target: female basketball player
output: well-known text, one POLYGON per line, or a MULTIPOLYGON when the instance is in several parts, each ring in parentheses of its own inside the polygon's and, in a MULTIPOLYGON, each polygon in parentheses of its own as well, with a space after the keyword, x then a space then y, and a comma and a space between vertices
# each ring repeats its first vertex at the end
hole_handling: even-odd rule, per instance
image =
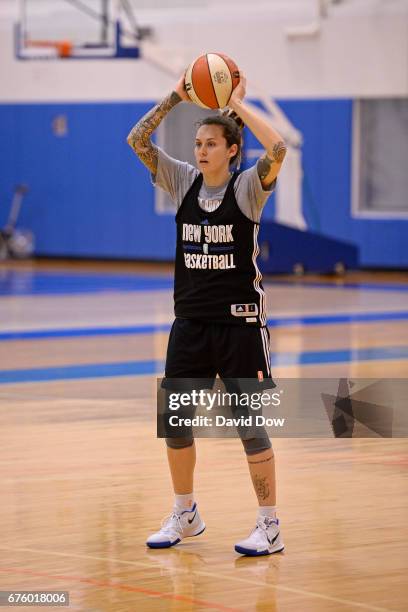
MULTIPOLYGON (((241 73, 240 82, 231 95, 229 116, 211 116, 202 121, 197 131, 194 150, 197 167, 170 157, 150 140, 151 135, 171 109, 182 101, 189 102, 182 77, 173 91, 134 126, 128 137, 128 143, 152 174, 154 183, 169 193, 176 205, 177 241, 175 277, 175 318, 169 338, 164 385, 171 390, 174 379, 206 379, 212 381, 217 374, 223 379, 255 379, 263 389, 274 387, 270 371, 269 336, 266 324, 265 296, 256 262, 258 252, 257 237, 262 209, 273 188, 286 152, 284 141, 266 120, 244 102, 246 79, 241 73), (240 173, 231 171, 241 154, 241 135, 238 123, 247 125, 266 150, 253 168, 240 173)), ((247 555, 265 555, 281 551, 284 547, 276 514, 275 473, 274 456, 266 431, 262 437, 242 440, 246 454, 250 473, 259 504, 256 526, 247 539, 236 544, 235 551, 247 555)), ((190 435, 180 438, 167 438, 167 452, 175 496, 174 510, 158 532, 148 538, 147 545, 152 548, 166 548, 176 544, 185 537, 198 535, 204 531, 205 525, 199 514, 193 491, 193 476, 196 458, 194 438, 190 435)))

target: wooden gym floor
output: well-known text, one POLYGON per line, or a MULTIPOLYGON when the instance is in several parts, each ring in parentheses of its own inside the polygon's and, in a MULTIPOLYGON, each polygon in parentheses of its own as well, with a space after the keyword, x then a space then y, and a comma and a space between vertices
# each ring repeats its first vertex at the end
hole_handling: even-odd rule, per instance
MULTIPOLYGON (((172 496, 163 443, 155 438, 155 377, 162 372, 168 332, 172 319, 171 268, 125 264, 48 263, 1 264, 0 271, 0 452, 1 486, 0 590, 69 590, 70 609, 83 612, 186 611, 195 610, 307 612, 368 610, 407 611, 408 527, 407 441, 403 439, 279 439, 274 442, 278 475, 278 503, 286 549, 282 554, 257 558, 239 557, 232 546, 253 528, 257 505, 250 483, 244 455, 239 440, 199 440, 195 490, 207 528, 204 534, 163 552, 146 549, 145 538, 171 509, 172 496)), ((408 280, 406 275, 350 274, 343 281, 320 278, 297 280, 280 277, 266 281, 274 377, 408 378, 408 280)))

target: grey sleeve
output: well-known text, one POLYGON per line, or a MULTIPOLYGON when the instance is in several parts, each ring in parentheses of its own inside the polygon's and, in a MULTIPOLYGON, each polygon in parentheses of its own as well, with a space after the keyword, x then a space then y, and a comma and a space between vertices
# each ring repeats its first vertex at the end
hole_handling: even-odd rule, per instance
POLYGON ((238 206, 247 217, 256 222, 260 221, 262 210, 268 198, 274 190, 276 186, 276 179, 266 191, 263 187, 258 174, 256 163, 255 165, 241 173, 238 177, 235 184, 235 194, 238 206))
POLYGON ((173 158, 163 151, 162 149, 158 148, 158 163, 156 175, 151 175, 152 181, 154 185, 159 187, 168 193, 178 209, 182 202, 185 195, 199 173, 197 169, 192 166, 187 162, 183 162, 173 158))

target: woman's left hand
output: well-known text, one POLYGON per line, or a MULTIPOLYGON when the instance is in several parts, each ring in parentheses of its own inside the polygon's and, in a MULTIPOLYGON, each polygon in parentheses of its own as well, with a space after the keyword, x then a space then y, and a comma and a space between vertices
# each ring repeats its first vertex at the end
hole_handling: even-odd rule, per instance
POLYGON ((242 101, 246 94, 246 78, 243 73, 244 72, 240 71, 240 80, 238 84, 233 91, 229 100, 228 105, 231 106, 234 102, 238 102, 242 101))

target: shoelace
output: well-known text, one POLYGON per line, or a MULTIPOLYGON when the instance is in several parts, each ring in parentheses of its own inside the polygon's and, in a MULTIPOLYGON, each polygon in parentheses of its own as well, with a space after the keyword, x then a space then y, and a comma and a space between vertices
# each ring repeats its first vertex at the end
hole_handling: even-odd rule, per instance
POLYGON ((273 525, 279 526, 278 525, 275 519, 268 519, 267 517, 263 519, 259 518, 257 519, 256 526, 252 533, 258 528, 262 530, 267 533, 268 528, 272 525, 275 524, 273 525))
POLYGON ((181 534, 183 530, 181 523, 181 516, 175 513, 172 513, 171 515, 163 519, 161 526, 161 530, 165 533, 171 533, 173 530, 181 534))

